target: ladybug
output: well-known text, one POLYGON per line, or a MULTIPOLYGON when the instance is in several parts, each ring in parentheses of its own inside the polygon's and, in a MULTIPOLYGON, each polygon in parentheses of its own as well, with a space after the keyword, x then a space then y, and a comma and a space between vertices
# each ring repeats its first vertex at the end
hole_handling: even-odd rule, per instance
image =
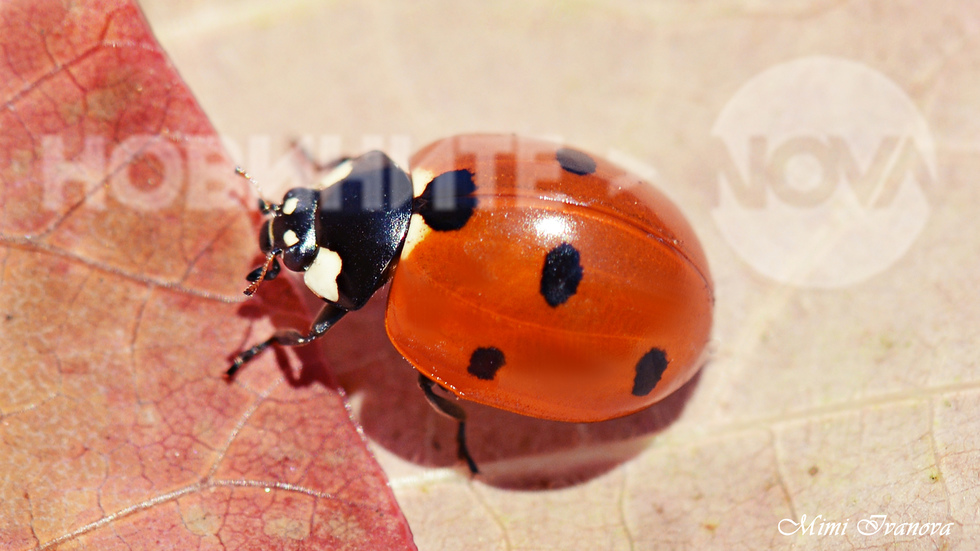
POLYGON ((391 281, 385 325, 392 344, 418 370, 421 389, 435 409, 459 422, 457 437, 460 456, 475 474, 478 470, 465 445, 465 411, 455 401, 434 392, 436 386, 464 399, 529 416, 571 422, 595 422, 623 416, 645 408, 676 390, 696 373, 710 335, 714 297, 707 261, 695 234, 677 207, 657 190, 609 162, 574 148, 510 135, 458 135, 429 144, 412 156, 408 174, 378 150, 341 163, 315 188, 292 188, 278 205, 259 202, 267 215, 258 240, 268 260, 249 275, 249 296, 263 279, 272 279, 279 271, 278 257, 289 270, 303 273, 305 283, 325 304, 306 334, 286 329, 236 356, 227 377, 269 345, 298 346, 319 338, 349 311, 360 309, 380 287, 391 281))

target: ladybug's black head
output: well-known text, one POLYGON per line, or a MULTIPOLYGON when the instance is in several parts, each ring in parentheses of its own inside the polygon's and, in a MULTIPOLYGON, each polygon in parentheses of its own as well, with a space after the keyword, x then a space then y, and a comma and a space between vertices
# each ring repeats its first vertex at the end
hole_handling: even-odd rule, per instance
POLYGON ((247 278, 253 284, 244 292, 248 295, 253 294, 261 280, 270 280, 276 277, 280 269, 276 257, 281 256, 283 262, 288 269, 295 271, 305 271, 313 261, 317 252, 315 224, 317 208, 318 194, 316 190, 304 188, 295 188, 286 193, 281 204, 275 206, 260 200, 260 207, 263 213, 273 215, 263 225, 259 235, 259 247, 267 256, 267 262, 250 273, 247 278))
POLYGON ((266 221, 260 234, 260 246, 266 254, 281 254, 283 262, 288 269, 295 271, 304 271, 312 262, 317 253, 315 225, 318 195, 317 191, 305 188, 294 188, 286 193, 281 204, 272 208, 273 218, 266 221))

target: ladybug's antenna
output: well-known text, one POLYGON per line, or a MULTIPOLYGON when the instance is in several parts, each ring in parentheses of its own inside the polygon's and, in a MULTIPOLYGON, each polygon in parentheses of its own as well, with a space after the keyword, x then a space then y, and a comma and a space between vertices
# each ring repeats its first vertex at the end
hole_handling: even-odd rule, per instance
POLYGON ((235 166, 235 173, 244 178, 252 184, 259 196, 259 208, 263 215, 271 213, 278 213, 279 206, 268 202, 262 198, 261 190, 259 186, 251 176, 240 166, 235 166))
MULTIPOLYGON (((266 275, 269 274, 269 279, 274 278, 278 272, 278 264, 274 265, 276 257, 276 251, 268 252, 265 263, 262 266, 257 276, 245 290, 244 294, 251 297, 256 291, 263 280, 266 279, 266 275), (270 268, 274 271, 270 274, 270 268)), ((242 167, 236 165, 235 170, 236 174, 244 178, 252 184, 259 196, 259 208, 263 215, 267 215, 271 213, 275 215, 279 214, 279 205, 270 203, 261 197, 261 191, 258 185, 242 167)))
POLYGON ((275 261, 276 255, 274 252, 270 252, 267 256, 266 261, 261 268, 257 278, 245 289, 244 294, 247 296, 251 296, 254 294, 265 277, 270 268, 275 261))

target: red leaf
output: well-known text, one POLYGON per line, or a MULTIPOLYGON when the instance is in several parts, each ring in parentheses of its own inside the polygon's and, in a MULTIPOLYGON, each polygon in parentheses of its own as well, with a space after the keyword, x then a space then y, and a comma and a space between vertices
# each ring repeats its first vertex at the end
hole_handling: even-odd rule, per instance
POLYGON ((274 353, 263 355, 232 385, 221 378, 232 354, 281 325, 302 327, 309 321, 287 281, 264 286, 260 298, 241 305, 243 278, 257 254, 253 197, 244 182, 237 178, 208 121, 149 32, 139 10, 128 1, 71 3, 17 0, 0 7, 0 219, 0 527, 0 548, 307 548, 414 548, 408 526, 348 413, 335 383, 311 356, 302 358, 309 377, 285 384, 274 353))

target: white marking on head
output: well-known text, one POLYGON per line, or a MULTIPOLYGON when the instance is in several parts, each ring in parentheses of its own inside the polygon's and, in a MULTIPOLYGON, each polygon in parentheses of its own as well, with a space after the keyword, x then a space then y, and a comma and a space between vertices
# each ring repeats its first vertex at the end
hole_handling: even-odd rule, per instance
POLYGON ((319 247, 315 258, 304 274, 304 282, 311 291, 321 298, 330 301, 339 301, 339 292, 337 280, 342 268, 342 260, 339 254, 323 247, 319 247))
POLYGON ((291 230, 287 230, 283 235, 283 241, 288 248, 298 243, 299 239, 295 231, 291 230))
POLYGON ((416 245, 422 241, 432 230, 425 222, 421 215, 416 213, 411 216, 409 227, 404 246, 401 253, 400 258, 404 259, 408 257, 416 245))
POLYGON ((346 160, 338 165, 328 172, 322 177, 320 179, 314 187, 314 189, 321 190, 325 189, 335 184, 349 176, 353 168, 353 164, 352 160, 346 160))
POLYGON ((298 206, 299 200, 297 197, 290 197, 283 202, 280 212, 285 215, 290 215, 294 213, 297 206, 298 206))
POLYGON ((437 175, 431 170, 421 169, 413 169, 411 173, 413 188, 413 197, 417 198, 423 193, 426 187, 437 175))

